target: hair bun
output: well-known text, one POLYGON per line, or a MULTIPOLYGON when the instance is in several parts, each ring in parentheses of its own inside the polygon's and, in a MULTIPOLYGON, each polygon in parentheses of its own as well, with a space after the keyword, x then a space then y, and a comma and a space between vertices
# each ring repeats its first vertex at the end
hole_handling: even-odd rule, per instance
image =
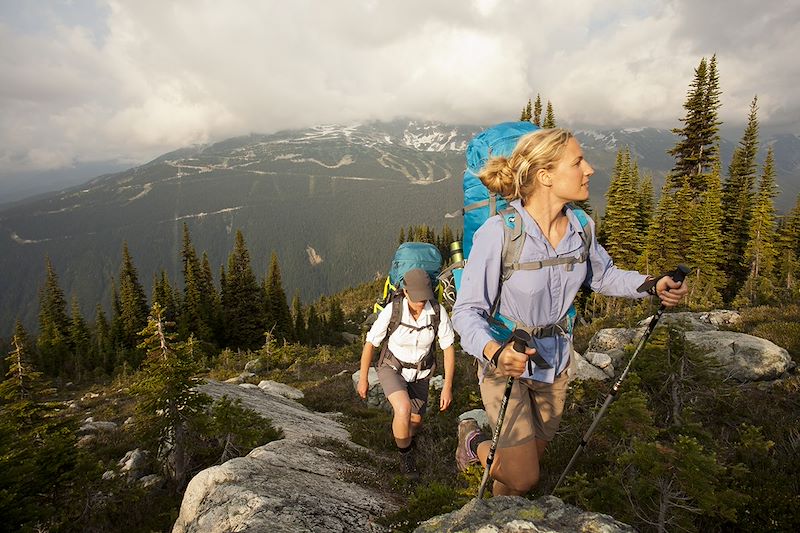
POLYGON ((507 197, 514 193, 514 186, 515 180, 514 171, 511 166, 509 158, 502 156, 498 156, 490 159, 480 173, 481 182, 492 192, 507 197))

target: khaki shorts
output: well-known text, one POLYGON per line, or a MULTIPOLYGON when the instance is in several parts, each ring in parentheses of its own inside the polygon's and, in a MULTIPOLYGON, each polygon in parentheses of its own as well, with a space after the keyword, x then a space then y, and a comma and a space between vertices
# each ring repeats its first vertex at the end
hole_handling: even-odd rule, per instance
MULTIPOLYGON (((537 439, 549 442, 555 435, 560 423, 565 403, 569 378, 567 370, 554 379, 554 383, 550 384, 528 379, 515 379, 512 387, 512 391, 506 411, 497 447, 506 448, 521 445, 537 439)), ((493 431, 494 430, 508 377, 494 375, 494 370, 490 368, 480 386, 483 403, 493 431)), ((571 360, 568 370, 573 363, 571 360)), ((483 371, 479 367, 479 374, 483 371)))
POLYGON ((380 383, 387 398, 393 393, 402 390, 407 391, 411 405, 411 412, 414 414, 423 415, 425 414, 429 391, 429 376, 414 382, 406 382, 404 378, 395 370, 386 364, 382 364, 376 369, 380 383))

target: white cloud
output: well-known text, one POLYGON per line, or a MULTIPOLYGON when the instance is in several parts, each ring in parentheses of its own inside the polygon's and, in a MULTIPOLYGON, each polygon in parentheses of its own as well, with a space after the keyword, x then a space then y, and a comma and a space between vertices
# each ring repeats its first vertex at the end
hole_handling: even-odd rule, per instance
POLYGON ((800 112, 794 88, 800 69, 794 57, 800 17, 792 0, 716 2, 610 0, 577 2, 461 0, 356 1, 340 2, 298 0, 293 2, 186 0, 102 1, 59 6, 58 10, 31 5, 47 14, 34 29, 0 10, 0 164, 3 171, 54 168, 79 160, 145 159, 180 146, 256 131, 265 132, 314 124, 410 116, 464 123, 484 123, 516 117, 527 98, 539 94, 553 102, 559 121, 610 126, 676 126, 685 94, 699 59, 717 53, 723 91, 723 120, 743 122, 752 96, 758 92, 762 124, 770 121, 796 132, 800 112))

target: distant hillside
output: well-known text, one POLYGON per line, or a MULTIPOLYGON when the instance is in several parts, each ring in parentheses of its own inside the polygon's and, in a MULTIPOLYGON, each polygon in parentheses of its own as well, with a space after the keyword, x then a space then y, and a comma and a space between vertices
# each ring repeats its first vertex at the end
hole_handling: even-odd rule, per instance
MULTIPOLYGON (((90 321, 97 302, 109 307, 111 279, 118 273, 122 242, 127 240, 142 283, 149 293, 154 274, 165 268, 174 284, 179 277, 182 225, 187 222, 197 251, 207 251, 215 276, 231 251, 236 228, 242 228, 257 276, 265 275, 271 250, 277 251, 288 296, 299 290, 304 302, 366 281, 385 271, 401 227, 428 223, 438 229, 446 222, 455 230, 460 228, 460 219, 444 219, 444 214, 462 207, 461 181, 465 145, 480 127, 397 121, 348 126, 321 126, 303 130, 233 138, 215 144, 173 151, 137 168, 91 180, 82 186, 21 202, 0 211, 0 335, 8 335, 17 316, 30 328, 36 324, 37 292, 44 279, 44 256, 50 256, 67 297, 77 295, 90 321)), ((675 143, 670 131, 650 129, 576 132, 596 170, 591 184, 593 205, 601 210, 617 148, 627 145, 640 157, 640 169, 653 171, 658 185, 673 162, 664 152, 675 143)), ((789 207, 798 191, 800 142, 794 135, 771 140, 776 150, 782 194, 778 209, 789 207)), ((723 144, 723 156, 729 158, 733 143, 723 144)))

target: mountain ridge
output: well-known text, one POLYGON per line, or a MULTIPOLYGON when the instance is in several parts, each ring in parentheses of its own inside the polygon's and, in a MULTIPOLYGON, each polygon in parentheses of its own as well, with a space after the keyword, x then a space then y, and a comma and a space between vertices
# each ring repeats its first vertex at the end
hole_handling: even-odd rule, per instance
MULTIPOLYGON (((250 134, 207 144, 177 149, 126 171, 99 176, 80 185, 0 208, 0 303, 0 335, 8 335, 17 316, 30 328, 36 324, 37 289, 44 281, 44 256, 51 258, 67 298, 78 296, 85 316, 92 317, 97 302, 109 309, 111 280, 117 275, 122 241, 127 241, 140 273, 140 281, 148 290, 154 276, 163 268, 178 287, 182 225, 187 222, 197 251, 207 251, 213 270, 226 263, 236 229, 243 229, 257 277, 265 274, 270 253, 275 250, 280 260, 288 295, 299 292, 305 302, 373 278, 376 272, 385 272, 400 229, 425 223, 439 230, 446 222, 456 231, 461 222, 443 217, 462 206, 461 180, 466 142, 481 128, 422 121, 395 121, 344 125, 326 125, 269 134, 250 134)), ((651 128, 621 130, 575 130, 596 173, 592 179, 592 205, 600 211, 619 145, 628 145, 640 158, 640 170, 654 174, 654 188, 673 162, 664 152, 675 141, 671 131, 651 128)), ((782 147, 780 162, 783 184, 798 185, 786 178, 786 168, 798 169, 800 138, 786 135, 773 141, 782 147)), ((722 145, 723 161, 734 145, 727 142, 722 145)))

